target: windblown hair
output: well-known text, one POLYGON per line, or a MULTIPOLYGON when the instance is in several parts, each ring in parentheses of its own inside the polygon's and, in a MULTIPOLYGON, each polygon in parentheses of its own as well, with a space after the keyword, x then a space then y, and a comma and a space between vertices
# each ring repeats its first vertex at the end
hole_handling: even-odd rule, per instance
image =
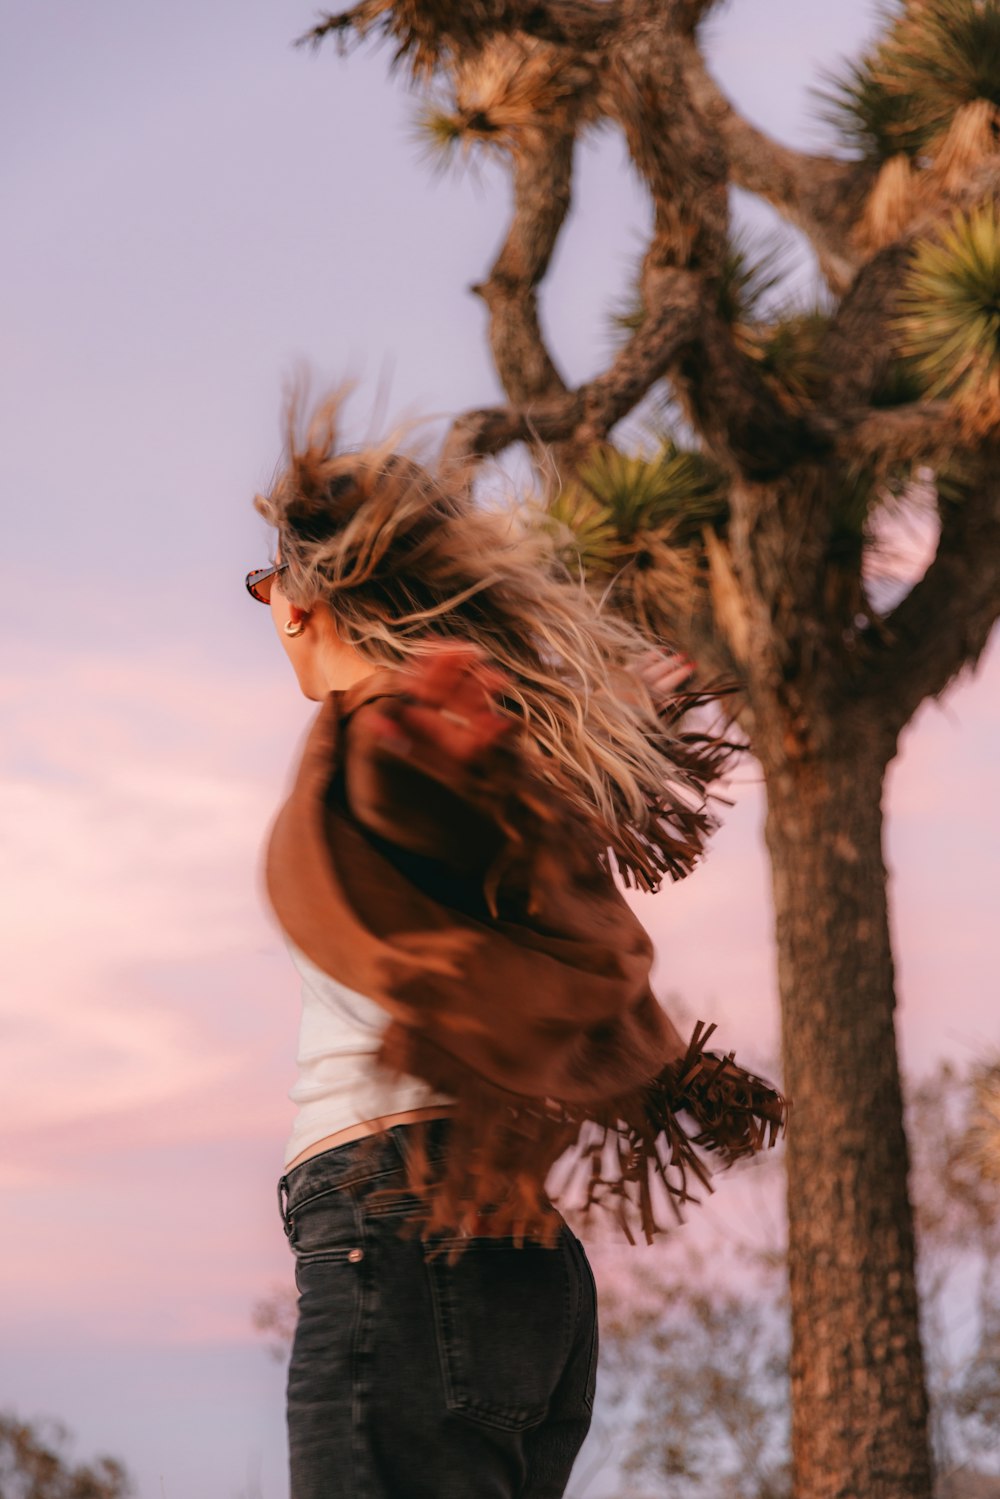
POLYGON ((699 734, 672 732, 682 709, 659 713, 635 665, 652 642, 622 617, 611 612, 560 562, 553 537, 521 506, 482 503, 458 485, 395 450, 395 440, 360 451, 338 451, 339 395, 334 395, 303 422, 298 399, 289 404, 285 461, 268 493, 255 497, 255 507, 277 531, 281 560, 289 564, 280 588, 298 607, 329 607, 339 636, 375 666, 400 666, 419 654, 428 637, 473 641, 512 679, 499 707, 521 720, 537 752, 537 771, 561 792, 593 831, 627 884, 654 891, 666 872, 676 879, 691 869, 714 822, 706 807, 706 789, 725 758, 726 746, 699 734))

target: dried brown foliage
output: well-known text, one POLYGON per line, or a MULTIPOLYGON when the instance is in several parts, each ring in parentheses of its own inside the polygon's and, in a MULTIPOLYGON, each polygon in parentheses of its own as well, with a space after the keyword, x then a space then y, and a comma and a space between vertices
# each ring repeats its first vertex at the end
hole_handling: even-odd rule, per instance
POLYGON ((65 1428, 54 1422, 25 1421, 8 1412, 0 1415, 0 1499, 127 1499, 134 1492, 125 1468, 115 1459, 101 1456, 91 1463, 75 1464, 68 1454, 69 1438, 65 1428))

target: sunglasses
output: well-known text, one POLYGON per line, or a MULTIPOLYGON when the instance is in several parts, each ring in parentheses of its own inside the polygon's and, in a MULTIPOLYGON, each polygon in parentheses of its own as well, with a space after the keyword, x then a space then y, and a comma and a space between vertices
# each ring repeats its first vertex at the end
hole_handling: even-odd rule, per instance
POLYGON ((275 576, 281 573, 289 564, 283 563, 252 571, 247 574, 245 581, 247 589, 253 598, 267 605, 270 600, 271 585, 275 576))

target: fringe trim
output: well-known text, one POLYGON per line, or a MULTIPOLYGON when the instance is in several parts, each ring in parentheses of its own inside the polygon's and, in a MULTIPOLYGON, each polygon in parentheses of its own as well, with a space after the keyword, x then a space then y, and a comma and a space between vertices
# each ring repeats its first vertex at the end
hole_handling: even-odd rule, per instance
POLYGON ((708 1152, 725 1166, 774 1145, 787 1122, 787 1100, 770 1083, 736 1064, 733 1057, 704 1050, 716 1027, 698 1021, 684 1055, 663 1068, 647 1085, 625 1096, 589 1107, 572 1107, 504 1092, 454 1063, 411 1032, 414 1045, 405 1067, 456 1098, 446 1158, 436 1169, 427 1153, 422 1124, 410 1127, 407 1187, 389 1195, 412 1194, 421 1204, 414 1230, 426 1241, 437 1240, 454 1260, 471 1236, 504 1237, 553 1244, 560 1228, 556 1208, 572 1193, 582 1194, 584 1218, 596 1207, 611 1211, 630 1244, 640 1232, 648 1244, 664 1230, 656 1199, 667 1201, 676 1221, 682 1223, 684 1205, 701 1200, 692 1188, 713 1191, 708 1152), (557 1161, 561 1187, 554 1199, 546 1196, 545 1183, 557 1161))
POLYGON ((675 765, 678 777, 659 800, 647 806, 647 816, 641 828, 623 817, 617 827, 606 830, 614 867, 627 886, 655 894, 666 876, 675 881, 686 877, 696 865, 719 821, 709 802, 729 805, 728 800, 713 789, 725 775, 734 760, 746 752, 747 745, 727 737, 726 733, 688 727, 690 714, 697 710, 714 709, 725 725, 729 717, 720 706, 722 699, 740 693, 740 684, 719 679, 698 688, 673 694, 657 715, 662 726, 663 755, 675 765))
POLYGON ((601 1120, 604 1136, 590 1147, 591 1179, 583 1211, 585 1215, 596 1205, 612 1210, 630 1243, 636 1243, 630 1219, 638 1212, 639 1226, 647 1244, 665 1230, 656 1213, 656 1182, 678 1223, 683 1221, 683 1205, 700 1200, 691 1189, 691 1177, 699 1188, 712 1192, 711 1169, 701 1152, 709 1152, 724 1166, 774 1146, 787 1121, 787 1101, 769 1082, 735 1063, 732 1051, 724 1056, 704 1049, 716 1026, 698 1021, 684 1056, 664 1068, 642 1091, 612 1105, 613 1122, 601 1120), (609 1138, 616 1152, 612 1174, 603 1172, 609 1138))

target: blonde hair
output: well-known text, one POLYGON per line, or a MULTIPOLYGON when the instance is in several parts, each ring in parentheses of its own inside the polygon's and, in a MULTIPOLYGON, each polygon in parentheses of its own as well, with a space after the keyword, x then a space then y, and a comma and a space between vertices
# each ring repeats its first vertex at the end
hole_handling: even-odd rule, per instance
POLYGON ((531 521, 527 507, 478 502, 461 486, 398 452, 392 442, 356 451, 337 451, 340 394, 322 402, 307 422, 301 419, 301 398, 289 402, 285 463, 267 493, 255 497, 255 508, 277 531, 281 560, 289 564, 280 588, 300 608, 329 607, 339 635, 375 666, 400 666, 418 654, 428 636, 476 642, 511 679, 499 708, 519 718, 537 751, 537 771, 563 794, 613 857, 625 883, 656 890, 665 872, 676 878, 691 868, 714 821, 705 808, 705 787, 722 763, 721 742, 698 734, 670 732, 677 714, 659 715, 635 663, 651 646, 647 636, 602 605, 560 560, 552 533, 531 521))

